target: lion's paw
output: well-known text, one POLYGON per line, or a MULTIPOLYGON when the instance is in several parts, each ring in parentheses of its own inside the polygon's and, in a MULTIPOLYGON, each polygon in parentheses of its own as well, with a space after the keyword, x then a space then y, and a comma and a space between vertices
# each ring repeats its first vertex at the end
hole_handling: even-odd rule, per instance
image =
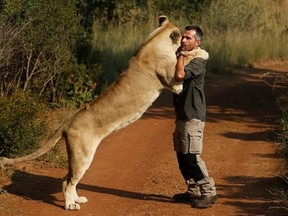
POLYGON ((199 57, 205 59, 203 60, 208 60, 209 58, 209 53, 204 50, 205 49, 197 48, 199 49, 195 49, 193 50, 188 52, 188 56, 191 58, 194 58, 199 57))
POLYGON ((65 210, 80 210, 80 205, 76 203, 73 203, 69 204, 65 204, 65 210))
POLYGON ((173 79, 170 84, 171 86, 171 91, 176 94, 180 94, 182 92, 183 88, 183 82, 178 82, 173 79))
POLYGON ((87 203, 88 201, 88 199, 87 198, 82 196, 83 197, 79 197, 76 199, 75 200, 76 203, 87 203))

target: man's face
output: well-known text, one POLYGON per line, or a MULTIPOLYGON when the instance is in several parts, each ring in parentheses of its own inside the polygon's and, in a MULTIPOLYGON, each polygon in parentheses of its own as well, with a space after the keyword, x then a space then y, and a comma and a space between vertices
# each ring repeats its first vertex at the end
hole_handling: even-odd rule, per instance
POLYGON ((181 50, 184 51, 188 51, 192 50, 196 48, 200 45, 201 41, 195 39, 196 31, 194 30, 185 30, 182 36, 181 43, 181 50))

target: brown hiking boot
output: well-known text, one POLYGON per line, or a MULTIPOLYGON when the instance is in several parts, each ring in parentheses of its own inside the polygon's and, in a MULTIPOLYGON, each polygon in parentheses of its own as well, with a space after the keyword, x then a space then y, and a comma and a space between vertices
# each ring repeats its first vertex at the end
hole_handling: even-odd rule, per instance
POLYGON ((211 196, 203 196, 205 195, 202 196, 198 199, 194 201, 193 206, 197 208, 205 208, 209 207, 213 204, 218 200, 218 196, 217 195, 211 196))
POLYGON ((195 200, 200 198, 201 196, 192 195, 191 193, 186 192, 184 193, 175 194, 173 197, 173 199, 177 202, 194 202, 195 200))

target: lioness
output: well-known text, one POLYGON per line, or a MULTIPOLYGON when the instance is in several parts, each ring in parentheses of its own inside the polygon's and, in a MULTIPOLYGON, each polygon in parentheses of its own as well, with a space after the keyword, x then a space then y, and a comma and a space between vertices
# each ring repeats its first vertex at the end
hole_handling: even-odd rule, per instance
MULTIPOLYGON (((175 52, 180 45, 181 36, 178 28, 167 19, 164 15, 159 18, 160 26, 151 33, 135 55, 130 59, 128 68, 122 74, 116 82, 94 101, 79 111, 70 118, 67 123, 62 125, 43 146, 30 155, 14 159, 0 158, 0 166, 2 169, 6 165, 11 165, 15 163, 34 159, 42 155, 52 148, 58 141, 63 136, 66 142, 69 166, 68 173, 63 183, 63 190, 66 210, 80 210, 80 203, 85 203, 88 201, 86 197, 79 197, 76 191, 76 187, 90 165, 92 161, 97 148, 102 139, 114 131, 124 127, 138 119, 156 99, 164 88, 167 88, 174 92, 178 93, 182 90, 182 85, 174 80, 174 74, 176 62, 175 52)), ((199 55, 207 59, 207 53, 200 50, 191 54, 191 59, 199 55)))

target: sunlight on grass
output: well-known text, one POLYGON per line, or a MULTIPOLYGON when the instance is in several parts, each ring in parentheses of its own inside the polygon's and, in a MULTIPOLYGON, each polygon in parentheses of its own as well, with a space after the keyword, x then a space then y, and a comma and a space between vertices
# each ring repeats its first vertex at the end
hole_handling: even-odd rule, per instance
MULTIPOLYGON (((182 29, 189 24, 198 24, 204 30, 204 40, 201 46, 210 53, 210 58, 208 62, 208 73, 224 73, 228 65, 238 65, 243 66, 252 65, 254 61, 263 59, 280 58, 284 59, 288 57, 288 19, 285 15, 288 11, 288 1, 269 1, 255 0, 221 0, 212 2, 209 9, 205 10, 210 12, 202 15, 200 23, 193 23, 193 20, 177 20, 172 17, 168 18, 182 29)), ((95 20, 94 27, 94 34, 95 46, 102 51, 102 57, 104 72, 108 84, 115 80, 123 69, 127 67, 129 58, 133 55, 138 46, 142 43, 150 32, 156 28, 158 24, 157 15, 151 17, 147 23, 137 23, 130 22, 126 24, 122 23, 117 26, 108 26, 105 31, 99 27, 100 25, 95 20)))

